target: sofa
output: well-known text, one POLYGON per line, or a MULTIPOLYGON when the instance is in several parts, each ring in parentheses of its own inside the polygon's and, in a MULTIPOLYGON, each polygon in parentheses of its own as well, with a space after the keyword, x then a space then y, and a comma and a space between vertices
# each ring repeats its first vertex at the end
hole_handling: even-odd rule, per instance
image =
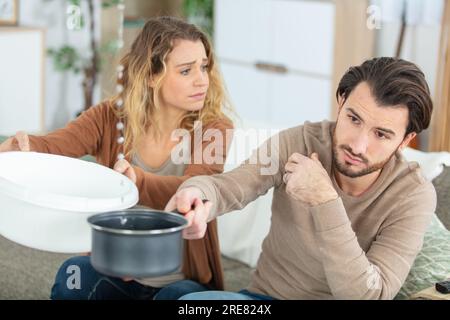
MULTIPOLYGON (((48 299, 55 274, 61 264, 72 255, 60 254, 45 252, 28 248, 12 242, 0 236, 0 299, 48 299)), ((268 222, 263 222, 262 226, 254 229, 249 233, 234 237, 230 230, 232 228, 236 229, 237 223, 242 223, 235 219, 250 219, 247 214, 240 214, 236 212, 219 218, 219 235, 221 242, 223 257, 223 262, 226 290, 235 291, 245 287, 249 283, 251 272, 253 271, 260 248, 260 242, 268 229, 268 222), (230 233, 234 239, 230 242, 230 233), (257 238, 250 238, 246 240, 245 236, 257 238), (254 246, 246 245, 249 243, 254 246)), ((437 172, 427 168, 438 195, 438 203, 436 215, 446 228, 450 230, 450 167, 441 166, 442 170, 437 172)), ((426 255, 427 263, 425 270, 416 268, 421 278, 419 284, 415 283, 406 289, 411 282, 406 283, 402 298, 406 298, 415 291, 420 290, 442 278, 444 274, 450 275, 450 265, 430 262, 428 251, 426 255)), ((426 238, 431 243, 425 243, 424 247, 436 252, 436 247, 433 241, 439 241, 431 233, 426 238)), ((263 199, 258 203, 248 206, 245 210, 259 211, 267 199, 263 199)), ((450 262, 450 250, 440 253, 440 258, 450 262), (442 254, 449 255, 442 258, 442 254)), ((450 231, 448 235, 444 234, 446 245, 450 245, 450 231)), ((265 214, 270 216, 270 206, 267 206, 265 214)), ((424 159, 424 166, 430 163, 429 159, 424 159)), ((230 169, 235 165, 229 165, 226 169, 230 169)), ((0 137, 0 144, 5 138, 0 137)), ((442 237, 442 231, 438 234, 442 237)))

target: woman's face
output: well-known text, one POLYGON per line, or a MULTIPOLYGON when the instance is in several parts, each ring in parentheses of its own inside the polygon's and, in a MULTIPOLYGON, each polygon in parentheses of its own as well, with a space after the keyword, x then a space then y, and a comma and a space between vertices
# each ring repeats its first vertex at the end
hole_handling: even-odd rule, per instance
POLYGON ((195 111, 203 108, 207 90, 209 86, 208 65, 208 61, 204 46, 201 41, 177 40, 173 49, 168 56, 166 62, 167 68, 167 72, 162 82, 160 95, 163 108, 173 108, 184 111, 195 111))

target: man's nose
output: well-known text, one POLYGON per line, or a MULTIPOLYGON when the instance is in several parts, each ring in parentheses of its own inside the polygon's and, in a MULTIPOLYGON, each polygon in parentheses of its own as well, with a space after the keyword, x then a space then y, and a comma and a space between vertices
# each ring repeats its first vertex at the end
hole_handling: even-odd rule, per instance
POLYGON ((351 148, 354 155, 363 155, 366 153, 368 145, 368 138, 366 134, 362 133, 359 133, 354 139, 350 145, 351 148))

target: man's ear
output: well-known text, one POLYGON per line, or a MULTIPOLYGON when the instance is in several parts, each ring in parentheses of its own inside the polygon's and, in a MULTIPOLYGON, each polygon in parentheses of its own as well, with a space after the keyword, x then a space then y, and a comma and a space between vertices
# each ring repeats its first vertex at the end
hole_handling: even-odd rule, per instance
POLYGON ((408 146, 409 143, 415 138, 417 134, 414 132, 412 132, 405 136, 405 137, 399 147, 398 150, 401 151, 408 146))

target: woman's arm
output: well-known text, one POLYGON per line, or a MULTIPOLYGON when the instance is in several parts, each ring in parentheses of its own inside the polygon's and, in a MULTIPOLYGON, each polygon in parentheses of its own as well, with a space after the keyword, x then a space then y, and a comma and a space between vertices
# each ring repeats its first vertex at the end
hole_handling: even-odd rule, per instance
POLYGON ((109 106, 105 103, 98 105, 90 108, 84 112, 76 119, 72 121, 65 127, 54 131, 44 136, 39 136, 29 135, 30 151, 55 154, 73 157, 80 157, 87 154, 96 155, 101 145, 105 129, 105 125, 108 121, 109 113, 107 109, 109 106))

